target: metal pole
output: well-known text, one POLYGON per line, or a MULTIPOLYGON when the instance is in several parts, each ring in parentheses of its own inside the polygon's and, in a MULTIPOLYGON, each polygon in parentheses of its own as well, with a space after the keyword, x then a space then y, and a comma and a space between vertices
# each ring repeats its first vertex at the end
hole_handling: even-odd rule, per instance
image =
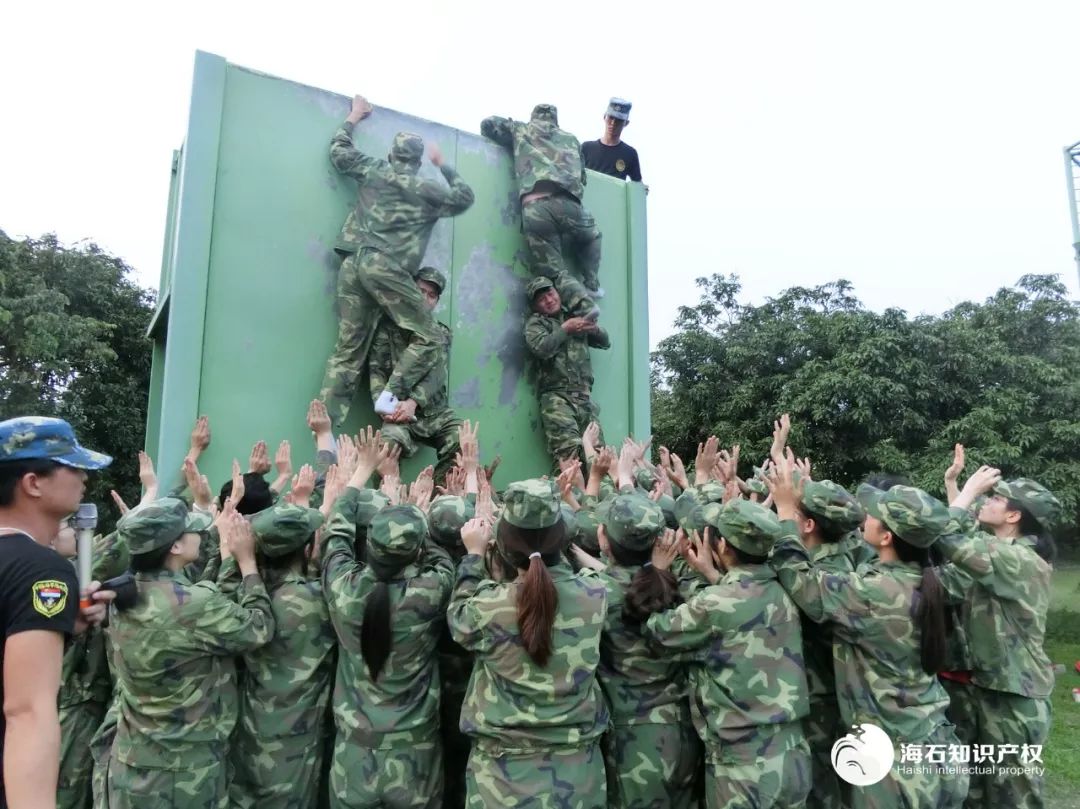
POLYGON ((1080 196, 1080 141, 1065 148, 1064 153, 1069 199, 1073 237, 1074 257, 1077 263, 1078 278, 1080 278, 1080 212, 1078 212, 1078 196, 1080 196))

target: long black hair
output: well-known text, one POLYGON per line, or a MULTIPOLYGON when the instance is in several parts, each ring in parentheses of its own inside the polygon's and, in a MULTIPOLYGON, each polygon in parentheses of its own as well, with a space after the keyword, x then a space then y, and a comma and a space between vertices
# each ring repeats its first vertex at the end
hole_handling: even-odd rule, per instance
POLYGON ((624 620, 631 624, 640 624, 645 622, 650 615, 670 608, 680 601, 676 579, 670 571, 655 569, 651 563, 652 549, 630 550, 609 542, 611 554, 617 564, 626 567, 641 566, 634 575, 626 591, 622 614, 624 620))
POLYGON ((920 631, 921 662, 923 670, 929 674, 936 674, 946 666, 948 627, 946 612, 946 597, 944 588, 938 576, 930 548, 920 548, 908 543, 893 533, 893 546, 901 562, 919 564, 922 572, 921 585, 915 592, 912 607, 913 616, 920 631))

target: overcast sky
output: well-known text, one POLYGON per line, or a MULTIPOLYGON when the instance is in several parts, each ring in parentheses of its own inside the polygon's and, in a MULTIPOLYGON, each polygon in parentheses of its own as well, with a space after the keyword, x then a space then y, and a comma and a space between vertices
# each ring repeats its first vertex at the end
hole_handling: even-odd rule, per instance
POLYGON ((208 50, 231 62, 341 93, 364 92, 373 102, 474 132, 489 113, 525 117, 537 101, 557 103, 561 124, 584 140, 599 137, 607 97, 621 94, 635 104, 625 139, 638 149, 649 186, 651 343, 669 334, 677 305, 696 302, 695 276, 736 271, 744 282, 744 301, 759 302, 787 287, 847 278, 867 306, 937 313, 964 299, 981 299, 1029 272, 1060 273, 1077 296, 1061 147, 1080 139, 1080 96, 1076 2, 884 2, 815 0, 730 3, 442 2, 331 3, 306 1, 275 11, 268 3, 14 3, 5 8, 0 70, 4 122, 0 129, 0 228, 13 236, 54 231, 66 242, 89 238, 129 261, 145 286, 157 286, 171 154, 185 133, 194 50, 208 50))

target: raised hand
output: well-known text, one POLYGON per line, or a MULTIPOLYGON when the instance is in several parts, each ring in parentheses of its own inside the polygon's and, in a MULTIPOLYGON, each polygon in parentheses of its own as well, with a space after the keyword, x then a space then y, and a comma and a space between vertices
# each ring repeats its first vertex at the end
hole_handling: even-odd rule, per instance
POLYGON ((186 457, 182 467, 187 485, 192 494, 195 507, 203 511, 209 511, 213 502, 213 498, 207 477, 201 474, 194 460, 186 457))
POLYGON ((383 443, 381 433, 369 426, 356 437, 356 466, 350 478, 348 485, 357 488, 363 488, 380 464, 386 460, 390 451, 389 446, 383 443))
POLYGON ((130 509, 120 495, 116 490, 110 490, 110 495, 114 503, 122 515, 126 514, 130 509))
POLYGON ((596 446, 600 438, 601 428, 598 422, 592 420, 586 428, 582 435, 582 441, 585 457, 587 461, 591 461, 596 456, 597 452, 596 446))
POLYGON ((347 484, 356 469, 359 462, 359 457, 356 445, 353 439, 346 434, 341 434, 338 440, 338 451, 337 456, 339 471, 347 484))
POLYGON ((494 525, 495 517, 495 508, 492 493, 492 489, 489 483, 483 483, 478 496, 476 505, 475 514, 484 520, 490 525, 494 525))
POLYGON ((330 419, 324 403, 320 400, 316 399, 310 403, 307 414, 307 424, 316 437, 322 435, 331 433, 332 428, 330 419))
POLYGON ((806 482, 812 481, 811 473, 812 469, 810 459, 805 457, 801 459, 793 458, 794 467, 806 482))
POLYGON ((714 584, 721 578, 714 559, 713 550, 706 541, 696 530, 690 534, 689 540, 683 544, 683 555, 687 562, 709 582, 714 584))
POLYGON ((409 495, 409 502, 416 506, 426 513, 430 505, 434 488, 433 478, 434 470, 433 466, 428 465, 419 475, 410 488, 409 495))
POLYGON ((668 570, 679 551, 679 541, 675 531, 671 529, 667 529, 655 539, 651 558, 651 562, 654 569, 663 571, 668 570))
POLYGON ((379 465, 376 470, 379 475, 380 479, 390 476, 391 477, 400 478, 400 458, 402 451, 401 445, 395 444, 390 444, 386 458, 379 465))
POLYGON ((719 439, 713 435, 704 442, 699 444, 695 464, 695 485, 701 485, 709 481, 711 473, 719 458, 719 439))
POLYGON ((670 458, 671 468, 663 470, 673 485, 677 485, 684 490, 689 489, 690 485, 684 464, 680 457, 674 453, 670 453, 670 458))
POLYGON ((245 486, 240 464, 238 460, 234 459, 232 467, 232 488, 228 499, 235 508, 243 498, 245 493, 245 486))
POLYGON ((489 465, 483 468, 484 476, 489 484, 493 481, 494 475, 502 460, 501 455, 497 455, 489 465))
POLYGON ((769 455, 772 460, 777 464, 782 459, 790 431, 791 425, 789 414, 785 413, 778 420, 774 421, 773 438, 769 455))
POLYGON ((479 472, 480 466, 478 436, 479 424, 473 425, 471 421, 465 420, 459 429, 459 439, 460 451, 456 458, 456 463, 466 472, 466 493, 477 493, 479 489, 479 472))
POLYGON ((316 476, 312 465, 304 464, 298 474, 292 478, 291 486, 288 501, 301 507, 308 508, 310 497, 314 489, 316 476))
POLYGON ((206 415, 202 415, 196 421, 190 437, 189 450, 186 457, 190 458, 194 461, 209 447, 211 440, 211 433, 209 419, 206 415))
POLYGON ((271 467, 266 442, 260 439, 253 447, 249 459, 249 465, 248 469, 249 473, 253 473, 263 475, 267 473, 271 467))
POLYGON ((580 461, 575 459, 571 462, 566 464, 556 479, 556 484, 560 492, 563 501, 575 511, 579 511, 581 507, 574 494, 574 487, 580 474, 580 461))
POLYGON ((346 480, 340 472, 339 467, 335 464, 328 467, 325 479, 323 493, 323 500, 319 510, 325 519, 328 519, 335 502, 338 498, 344 492, 346 480))
POLYGON ((461 468, 456 466, 448 469, 445 477, 444 486, 436 486, 436 490, 440 495, 465 496, 465 482, 466 472, 461 468))
POLYGON ((139 477, 144 491, 140 502, 148 502, 157 498, 159 489, 159 484, 154 467, 153 461, 147 453, 141 451, 138 453, 139 467, 139 477))
POLYGON ((478 516, 463 525, 460 531, 462 542, 468 554, 483 556, 487 549, 491 533, 491 524, 486 520, 478 516))
POLYGON ((778 517, 782 520, 789 519, 797 519, 799 504, 801 500, 806 480, 801 479, 796 483, 794 473, 796 466, 796 460, 789 446, 784 454, 765 473, 765 480, 776 508, 778 517))

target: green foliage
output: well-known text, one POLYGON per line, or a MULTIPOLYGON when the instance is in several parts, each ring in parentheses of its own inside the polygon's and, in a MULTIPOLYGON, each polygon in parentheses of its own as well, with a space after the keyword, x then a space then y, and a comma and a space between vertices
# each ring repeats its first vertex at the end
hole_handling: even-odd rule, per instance
POLYGON ((0 420, 22 415, 58 416, 71 422, 81 443, 114 456, 116 462, 104 472, 92 474, 86 498, 97 503, 103 516, 112 513, 109 490, 114 487, 130 503, 139 499, 136 453, 143 448, 152 347, 145 335, 153 309, 153 295, 130 281, 131 268, 117 257, 110 256, 93 244, 69 248, 60 245, 53 234, 37 239, 13 240, 0 230, 0 420))
POLYGON ((862 306, 845 280, 813 288, 792 287, 758 307, 739 304, 740 285, 736 276, 715 275, 697 280, 703 294, 697 307, 682 307, 677 322, 680 332, 662 341, 653 355, 653 443, 666 445, 690 463, 700 440, 714 433, 726 444, 741 443, 744 472, 764 458, 771 440, 772 419, 789 411, 793 424, 790 445, 813 460, 815 476, 851 485, 878 471, 905 474, 927 490, 943 495, 942 476, 957 441, 967 447, 968 474, 984 462, 999 466, 1007 477, 1030 476, 1050 487, 1064 502, 1067 523, 1061 537, 1075 537, 1080 491, 1080 306, 1066 298, 1066 288, 1052 275, 1028 275, 981 303, 964 302, 938 317, 910 318, 898 308, 876 313, 862 306))

